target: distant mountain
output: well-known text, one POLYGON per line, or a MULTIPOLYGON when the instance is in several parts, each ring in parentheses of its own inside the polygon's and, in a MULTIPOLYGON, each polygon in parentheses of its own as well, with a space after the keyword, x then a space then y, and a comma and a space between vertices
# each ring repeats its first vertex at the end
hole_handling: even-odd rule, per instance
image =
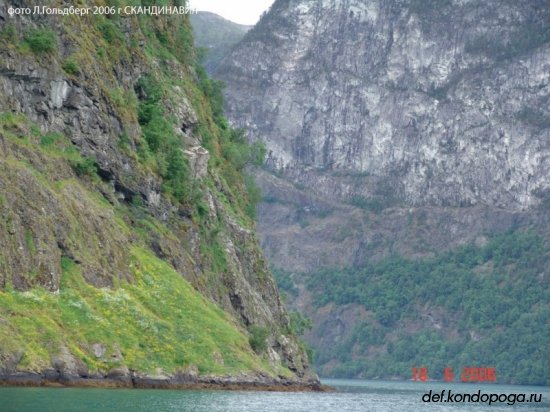
POLYGON ((215 75, 225 83, 226 114, 232 125, 246 128, 250 141, 263 140, 268 152, 267 168, 257 175, 265 200, 260 206, 258 228, 265 253, 276 271, 280 286, 287 292, 289 306, 310 316, 314 324, 308 340, 316 351, 316 364, 321 377, 410 378, 412 366, 427 365, 433 378, 441 378, 444 366, 496 365, 500 382, 550 384, 550 335, 545 332, 550 321, 550 13, 549 1, 509 0, 277 0, 267 13, 217 67, 215 75))
POLYGON ((195 35, 195 41, 196 47, 205 48, 210 49, 206 59, 205 64, 206 70, 210 73, 215 69, 221 60, 244 36, 253 26, 243 25, 235 23, 213 13, 207 12, 200 12, 191 15, 191 22, 195 35))

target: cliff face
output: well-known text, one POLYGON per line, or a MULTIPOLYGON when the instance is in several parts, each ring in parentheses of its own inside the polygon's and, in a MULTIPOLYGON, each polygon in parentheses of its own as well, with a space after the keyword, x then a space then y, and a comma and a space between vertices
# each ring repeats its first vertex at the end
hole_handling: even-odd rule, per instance
POLYGON ((226 153, 248 149, 229 139, 225 121, 213 113, 210 81, 196 64, 188 16, 110 16, 9 15, 8 7, 35 7, 34 2, 0 2, 0 227, 0 317, 1 321, 0 370, 5 377, 27 372, 49 377, 101 377, 109 374, 122 380, 140 376, 197 381, 203 375, 239 375, 243 378, 305 381, 310 378, 306 356, 291 330, 287 314, 257 242, 252 219, 244 212, 249 202, 240 167, 226 153))
MULTIPOLYGON (((345 298, 318 309, 315 302, 323 293, 312 294, 310 274, 326 267, 360 268, 394 254, 421 259, 471 243, 482 248, 495 233, 532 228, 548 239, 549 230, 550 120, 549 104, 550 42, 548 35, 550 5, 549 1, 380 1, 328 0, 318 1, 277 0, 269 12, 220 64, 215 75, 226 83, 226 112, 232 124, 248 129, 250 139, 265 141, 268 151, 268 170, 260 172, 259 179, 265 198, 259 209, 259 229, 263 247, 273 265, 287 271, 296 288, 290 296, 291 305, 310 313, 315 323, 311 338, 329 375, 343 360, 331 355, 338 345, 352 375, 359 376, 357 359, 377 360, 388 351, 387 341, 370 344, 353 343, 362 322, 372 326, 369 311, 343 305, 345 298)), ((455 325, 462 312, 453 312, 445 320, 455 325)), ((418 328, 409 321, 399 325, 411 333, 418 328)), ((385 335, 392 343, 396 336, 385 335)), ((422 326, 434 330, 434 324, 422 326)))
POLYGON ((364 173, 360 187, 352 187, 341 179, 328 182, 310 172, 301 180, 320 183, 322 195, 337 199, 359 196, 370 197, 381 191, 407 205, 468 206, 481 204, 521 211, 540 204, 548 188, 548 41, 545 29, 549 21, 548 2, 420 2, 334 1, 312 2, 290 1, 276 3, 271 13, 254 28, 218 70, 219 77, 227 82, 227 109, 229 117, 238 125, 250 127, 251 138, 264 140, 268 146, 271 167, 286 171, 297 181, 304 169, 364 173))
MULTIPOLYGON (((371 211, 392 213, 391 207, 430 208, 435 211, 434 219, 444 224, 448 217, 439 217, 442 206, 457 222, 456 231, 468 226, 470 233, 479 233, 477 217, 468 223, 466 216, 504 212, 516 216, 546 208, 548 200, 549 148, 548 76, 549 48, 546 28, 549 21, 547 2, 427 2, 327 1, 319 2, 279 1, 218 68, 216 76, 227 82, 227 115, 234 124, 248 129, 252 140, 261 139, 267 144, 270 168, 299 189, 307 188, 309 194, 337 204, 348 203, 371 211)), ((273 239, 266 229, 261 229, 265 243, 273 239)), ((444 245, 455 242, 448 235, 444 245)), ((277 253, 268 245, 268 254, 277 253)), ((310 213, 310 220, 319 217, 310 213)))

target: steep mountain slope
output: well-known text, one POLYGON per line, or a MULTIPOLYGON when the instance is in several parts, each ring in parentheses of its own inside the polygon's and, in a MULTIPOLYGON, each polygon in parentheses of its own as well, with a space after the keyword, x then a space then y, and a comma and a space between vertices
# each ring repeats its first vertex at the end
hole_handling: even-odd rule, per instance
MULTIPOLYGON (((384 1, 326 0, 317 2, 279 0, 218 67, 215 75, 226 83, 226 112, 233 125, 248 128, 251 141, 264 140, 268 150, 268 170, 260 172, 259 181, 266 197, 258 212, 262 247, 288 287, 290 304, 310 314, 314 320, 311 342, 317 348, 323 373, 359 376, 409 376, 409 369, 427 353, 417 350, 391 358, 402 366, 368 368, 391 352, 391 343, 407 341, 390 333, 401 326, 418 349, 422 339, 415 332, 437 333, 448 363, 492 362, 494 358, 474 359, 449 349, 457 340, 449 330, 459 326, 464 308, 441 308, 439 296, 430 294, 392 303, 409 307, 416 300, 415 314, 439 313, 453 325, 445 333, 430 322, 414 326, 409 319, 392 318, 381 338, 362 343, 356 338, 375 325, 381 307, 371 307, 351 292, 355 288, 387 286, 396 272, 406 277, 407 263, 400 272, 390 270, 392 259, 435 261, 442 265, 437 271, 452 285, 451 271, 444 266, 468 244, 483 256, 485 246, 509 230, 517 241, 528 228, 536 231, 542 262, 547 262, 549 231, 550 155, 549 89, 550 75, 549 1, 384 1), (339 297, 330 295, 339 276, 327 278, 325 268, 348 272, 349 290, 339 297), (320 298, 327 305, 317 306, 320 298)), ((548 290, 548 268, 537 264, 537 274, 518 267, 510 282, 522 290, 516 279, 526 277, 544 290, 548 290)), ((545 357, 530 345, 520 372, 522 382, 548 382, 548 373, 530 379, 525 371, 545 357)), ((478 260, 467 263, 474 272, 492 277, 499 260, 478 260)), ((465 344, 488 338, 481 322, 475 321, 467 326, 465 344)), ((548 322, 547 301, 541 296, 535 305, 524 310, 539 314, 539 326, 548 322)), ((507 323, 486 325, 493 331, 513 328, 510 318, 507 323)), ((509 240, 514 255, 519 259, 522 242, 509 240)), ((508 370, 504 379, 514 381, 514 371, 508 370)), ((516 361, 508 359, 506 369, 516 361)))
POLYGON ((232 48, 243 38, 246 33, 252 26, 243 25, 229 21, 213 13, 207 12, 200 12, 190 15, 190 19, 193 29, 196 46, 208 49, 207 55, 204 63, 206 70, 210 73, 214 71, 219 63, 232 48))
POLYGON ((189 19, 183 14, 150 15, 146 12, 76 15, 8 13, 9 7, 35 7, 36 2, 0 2, 0 373, 3 381, 37 383, 45 380, 84 384, 102 384, 107 377, 113 385, 174 385, 200 383, 317 384, 316 377, 309 372, 307 357, 291 328, 287 314, 257 242, 251 213, 255 207, 243 179, 243 166, 259 157, 221 117, 221 94, 216 86, 197 65, 189 19))
MULTIPOLYGON (((426 2, 409 2, 408 6, 397 2, 328 1, 318 2, 277 2, 270 15, 251 31, 218 71, 220 77, 227 82, 227 113, 237 124, 250 126, 252 136, 267 141, 272 166, 279 170, 310 167, 315 170, 364 172, 361 188, 350 188, 338 180, 328 183, 335 190, 331 197, 358 195, 371 198, 377 190, 387 189, 387 196, 411 205, 427 204, 461 206, 483 204, 520 210, 539 204, 547 191, 548 157, 548 41, 547 26, 550 19, 547 2, 497 2, 493 4, 473 2, 445 2, 433 8, 426 2), (516 87, 522 87, 521 97, 515 94, 516 87), (488 27, 502 27, 487 34, 488 27)), ((322 181, 313 172, 301 180, 322 181)))
MULTIPOLYGON (((218 77, 227 83, 227 113, 233 124, 249 128, 251 140, 262 139, 267 143, 270 167, 300 189, 306 187, 325 202, 346 203, 367 210, 391 214, 382 224, 367 228, 374 236, 361 236, 344 218, 340 223, 354 240, 339 257, 324 248, 318 250, 315 264, 333 265, 364 261, 363 247, 375 248, 381 254, 389 253, 389 243, 408 254, 457 245, 476 238, 481 223, 484 231, 505 230, 513 220, 525 220, 525 210, 531 219, 537 208, 545 210, 548 202, 548 60, 548 2, 443 3, 433 9, 427 2, 340 2, 305 3, 292 1, 275 3, 272 12, 255 27, 218 70, 218 77), (407 224, 392 225, 389 221, 410 221, 403 212, 391 208, 405 205, 416 221, 416 208, 430 207, 429 237, 407 224), (384 236, 400 227, 413 232, 407 236, 384 236), (500 223, 502 212, 511 217, 500 223), (418 246, 417 237, 428 245, 418 246), (487 219, 500 222, 486 224, 487 219)), ((284 231, 263 230, 267 253, 282 264, 300 265, 300 260, 276 247, 291 242, 288 248, 304 259, 331 233, 318 232, 296 243, 284 231)), ((288 228, 288 213, 299 214, 301 209, 284 211, 266 206, 271 219, 279 218, 278 229, 288 228)), ((316 208, 310 205, 301 220, 314 220, 316 208)))

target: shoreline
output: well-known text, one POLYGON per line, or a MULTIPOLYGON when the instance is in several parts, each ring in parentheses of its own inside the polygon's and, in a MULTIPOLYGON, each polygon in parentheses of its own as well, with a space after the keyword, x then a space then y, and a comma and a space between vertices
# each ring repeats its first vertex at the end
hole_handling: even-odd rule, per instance
POLYGON ((7 375, 0 375, 0 387, 25 387, 92 388, 115 389, 159 389, 192 390, 262 391, 271 392, 334 392, 333 388, 318 381, 307 381, 303 382, 291 380, 265 378, 246 380, 240 380, 234 377, 199 377, 189 380, 169 378, 137 377, 105 377, 97 376, 91 377, 69 376, 48 376, 44 374, 32 373, 19 373, 7 375))

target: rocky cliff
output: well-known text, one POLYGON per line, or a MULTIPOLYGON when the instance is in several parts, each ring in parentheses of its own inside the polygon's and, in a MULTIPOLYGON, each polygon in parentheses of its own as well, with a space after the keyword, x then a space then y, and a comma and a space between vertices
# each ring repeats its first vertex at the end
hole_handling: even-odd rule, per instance
MULTIPOLYGON (((251 203, 238 159, 246 161, 249 146, 238 140, 219 113, 220 95, 197 62, 187 14, 151 15, 144 11, 93 14, 92 3, 88 14, 30 13, 9 13, 9 7, 34 9, 38 2, 0 2, 0 374, 4 379, 37 382, 45 379, 66 382, 110 378, 129 385, 214 382, 315 383, 317 378, 309 372, 307 357, 293 333, 289 319, 255 237, 253 221, 247 213, 251 203)), ((184 2, 175 2, 172 8, 184 7, 184 2)), ((64 10, 52 4, 50 10, 64 10)))
MULTIPOLYGON (((248 129, 250 139, 265 141, 268 151, 268 169, 259 174, 265 200, 260 207, 259 222, 262 244, 272 264, 291 273, 311 273, 320 268, 336 267, 360 268, 393 255, 425 259, 470 243, 482 248, 495 233, 532 228, 547 239, 549 234, 550 116, 549 108, 550 52, 550 3, 546 1, 385 1, 325 0, 321 1, 279 0, 219 66, 215 75, 226 82, 226 112, 232 124, 248 129)), ((358 321, 368 319, 368 313, 347 316, 345 307, 316 308, 306 284, 307 274, 290 276, 300 293, 292 298, 293 305, 315 317, 313 344, 317 344, 325 363, 334 365, 330 349, 351 336, 358 321), (319 343, 328 323, 340 325, 339 331, 325 343, 319 343)), ((365 355, 370 360, 387 351, 387 344, 347 347, 348 359, 365 355)))
POLYGON ((227 114, 238 125, 248 127, 252 138, 266 140, 273 169, 286 171, 295 181, 324 183, 313 187, 326 198, 339 199, 360 196, 368 198, 385 191, 385 196, 408 205, 460 206, 487 205, 521 211, 542 203, 548 188, 544 178, 548 175, 548 42, 546 28, 550 17, 545 2, 497 2, 493 4, 473 2, 386 2, 335 1, 311 2, 276 2, 272 11, 246 38, 218 70, 218 76, 227 82, 227 114), (333 172, 362 174, 358 188, 341 178, 330 179, 333 172), (304 169, 310 170, 306 177, 300 177, 304 169), (297 167, 301 173, 291 174, 297 167))
POLYGON ((308 2, 276 2, 271 13, 259 23, 218 70, 219 77, 227 82, 227 113, 236 124, 248 127, 252 138, 265 140, 268 146, 270 165, 277 170, 311 169, 303 180, 322 181, 313 171, 347 171, 364 174, 360 187, 351 187, 339 178, 322 185, 324 196, 339 199, 354 196, 373 197, 383 189, 386 196, 411 206, 423 204, 453 206, 488 205, 516 210, 523 210, 540 204, 547 191, 548 159, 548 42, 546 28, 550 19, 547 2, 413 2, 336 1, 308 2))

